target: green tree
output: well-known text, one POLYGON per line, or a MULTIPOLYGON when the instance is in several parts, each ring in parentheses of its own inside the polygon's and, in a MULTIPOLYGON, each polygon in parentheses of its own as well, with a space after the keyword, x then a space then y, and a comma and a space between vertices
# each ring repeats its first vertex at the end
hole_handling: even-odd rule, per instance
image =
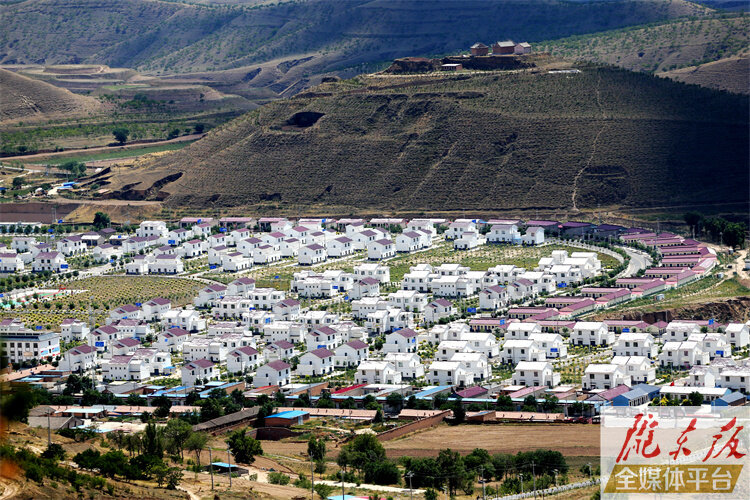
POLYGON ((160 459, 163 455, 163 451, 164 447, 163 442, 163 437, 161 432, 153 422, 149 422, 146 426, 143 436, 143 443, 142 445, 145 455, 155 457, 160 459))
POLYGON ((320 497, 320 498, 324 500, 328 498, 334 490, 334 487, 327 484, 319 483, 314 486, 315 491, 320 497))
POLYGON ((522 411, 527 412, 535 412, 537 411, 536 404, 536 398, 532 395, 528 395, 524 400, 522 408, 522 411))
POLYGON ((196 460, 199 467, 201 465, 201 461, 200 457, 201 453, 206 446, 208 441, 208 435, 202 432, 192 432, 188 438, 185 443, 185 448, 190 451, 196 455, 196 460))
POLYGON ((121 144, 124 144, 127 140, 130 132, 127 128, 119 127, 114 129, 113 129, 112 133, 116 141, 121 144))
POLYGON ((424 499, 427 500, 438 500, 438 492, 431 488, 429 488, 425 491, 424 495, 424 499))
POLYGON ((695 230, 695 234, 699 234, 699 228, 703 220, 703 215, 698 212, 694 211, 689 211, 684 214, 683 218, 687 225, 691 228, 695 230))
POLYGON ((502 411, 515 411, 515 405, 510 397, 510 396, 504 394, 500 394, 497 399, 496 406, 497 410, 502 411))
POLYGON ((308 441, 308 456, 314 461, 319 461, 324 460, 326 452, 326 445, 324 439, 321 438, 319 439, 312 435, 308 441))
POLYGON ((688 399, 690 403, 690 406, 700 406, 703 404, 704 398, 699 392, 695 391, 689 394, 688 399))
POLYGON ((94 219, 93 221, 93 225, 95 229, 100 230, 110 226, 111 222, 110 216, 106 213, 100 211, 95 213, 94 219))
POLYGON ((385 450, 383 446, 373 434, 362 434, 357 436, 350 442, 341 449, 345 456, 344 465, 353 467, 361 473, 369 462, 372 462, 385 460, 385 450))
POLYGON ((459 424, 465 422, 466 412, 462 402, 462 398, 459 397, 454 401, 452 406, 453 416, 453 420, 455 424, 459 424))
POLYGON ((229 436, 226 441, 232 454, 234 455, 236 461, 239 462, 249 464, 253 463, 256 455, 262 455, 263 452, 260 441, 253 438, 247 434, 245 429, 239 429, 232 432, 229 436))
POLYGON ((166 442, 168 450, 175 455, 179 454, 184 460, 184 449, 187 441, 193 432, 190 424, 184 420, 180 419, 172 419, 167 422, 163 432, 166 442))
POLYGON ((397 411, 401 411, 404 405, 404 397, 400 393, 392 392, 386 397, 386 401, 389 406, 397 411))
POLYGON ((12 181, 12 185, 13 189, 19 189, 23 186, 24 182, 24 181, 23 177, 14 177, 12 181))

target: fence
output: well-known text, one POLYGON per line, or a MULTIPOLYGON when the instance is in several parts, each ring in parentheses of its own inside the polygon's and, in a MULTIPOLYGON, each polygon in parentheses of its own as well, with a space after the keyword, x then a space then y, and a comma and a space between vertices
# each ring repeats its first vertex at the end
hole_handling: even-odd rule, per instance
POLYGON ((398 438, 412 432, 434 426, 443 421, 448 416, 451 414, 451 410, 446 410, 441 413, 412 422, 383 432, 377 435, 378 441, 386 441, 398 438))
POLYGON ((518 500, 537 496, 541 497, 554 494, 595 485, 600 483, 601 479, 595 479, 590 481, 568 484, 550 488, 543 490, 532 491, 519 494, 505 496, 499 497, 495 497, 489 500, 518 500))

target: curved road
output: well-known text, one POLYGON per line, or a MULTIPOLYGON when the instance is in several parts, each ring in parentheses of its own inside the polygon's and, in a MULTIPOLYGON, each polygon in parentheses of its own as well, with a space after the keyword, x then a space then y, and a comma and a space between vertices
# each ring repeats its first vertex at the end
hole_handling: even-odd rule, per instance
POLYGON ((640 270, 644 270, 651 265, 651 257, 644 253, 627 247, 621 247, 628 255, 630 259, 628 266, 618 277, 631 277, 636 275, 640 270))

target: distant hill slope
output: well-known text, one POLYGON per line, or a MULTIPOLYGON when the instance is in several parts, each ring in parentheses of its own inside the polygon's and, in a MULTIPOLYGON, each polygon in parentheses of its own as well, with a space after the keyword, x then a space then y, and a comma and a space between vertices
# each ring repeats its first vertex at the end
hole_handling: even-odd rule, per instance
POLYGON ((750 94, 750 56, 732 57, 696 66, 692 66, 662 73, 658 76, 664 76, 678 81, 741 94, 750 94))
POLYGON ((309 0, 270 2, 204 2, 200 4, 146 0, 29 0, 0 6, 0 63, 35 64, 98 63, 132 68, 157 74, 211 71, 248 67, 248 79, 254 66, 278 59, 278 71, 272 78, 279 83, 273 90, 278 92, 311 75, 346 70, 352 75, 368 70, 372 65, 403 56, 437 54, 467 49, 473 42, 512 38, 531 42, 658 21, 688 15, 704 15, 709 9, 681 0, 634 0, 575 3, 557 0, 309 0))
POLYGON ((615 68, 583 65, 580 73, 507 73, 478 75, 372 76, 322 85, 291 99, 271 103, 225 125, 189 147, 129 171, 116 172, 100 182, 124 199, 157 198, 176 206, 265 206, 277 210, 337 213, 384 211, 408 213, 467 210, 554 209, 619 206, 657 207, 742 202, 747 200, 748 172, 748 99, 615 68))
POLYGON ((0 121, 31 118, 44 115, 46 117, 79 115, 101 111, 104 106, 96 99, 74 94, 69 91, 44 82, 23 76, 0 68, 0 121))
POLYGON ((665 21, 647 26, 631 27, 604 32, 571 37, 539 45, 560 57, 612 64, 633 70, 660 73, 688 66, 693 66, 732 56, 747 55, 750 42, 750 15, 740 13, 719 15, 708 18, 695 18, 665 21))

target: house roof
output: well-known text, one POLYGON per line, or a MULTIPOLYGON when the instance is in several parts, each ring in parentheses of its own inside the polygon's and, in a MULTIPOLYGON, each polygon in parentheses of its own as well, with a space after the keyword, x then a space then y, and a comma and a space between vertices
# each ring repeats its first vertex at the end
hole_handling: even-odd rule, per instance
POLYGON ((345 345, 349 346, 355 349, 361 349, 368 348, 368 344, 360 340, 352 340, 354 341, 347 342, 345 345))
POLYGON ((417 337, 418 333, 413 330, 408 328, 404 328, 393 333, 403 336, 402 337, 408 338, 417 337))
POLYGON ((331 357, 335 354, 329 350, 325 348, 319 348, 308 352, 310 353, 307 354, 312 354, 322 359, 331 357))
POLYGON ((171 301, 167 299, 161 297, 157 297, 147 302, 148 305, 166 305, 171 304, 171 301))
POLYGON ((96 348, 89 345, 80 345, 70 350, 71 353, 76 354, 87 354, 95 351, 97 349, 96 348))
POLYGON ((434 305, 442 307, 449 307, 454 306, 452 302, 446 299, 437 299, 435 300, 431 303, 428 305, 432 306, 434 305))
POLYGON ((377 279, 370 277, 366 277, 358 281, 361 284, 368 285, 372 285, 379 284, 379 282, 377 279))
POLYGON ((278 360, 270 362, 265 366, 267 366, 277 371, 281 371, 291 367, 292 366, 287 363, 283 361, 278 360))
POLYGON ((134 338, 124 338, 117 341, 116 344, 120 344, 123 346, 128 347, 132 347, 140 344, 140 341, 134 338))
POLYGON ((201 359, 195 360, 185 365, 185 367, 208 368, 214 366, 214 363, 207 359, 203 358, 201 359))
POLYGON ((295 347, 293 346, 295 345, 288 341, 284 340, 280 340, 275 342, 271 344, 283 349, 289 349, 295 347))
POLYGON ((229 354, 232 355, 236 357, 239 357, 239 353, 244 353, 242 354, 249 355, 258 354, 258 351, 254 348, 250 346, 245 346, 236 349, 229 354))

